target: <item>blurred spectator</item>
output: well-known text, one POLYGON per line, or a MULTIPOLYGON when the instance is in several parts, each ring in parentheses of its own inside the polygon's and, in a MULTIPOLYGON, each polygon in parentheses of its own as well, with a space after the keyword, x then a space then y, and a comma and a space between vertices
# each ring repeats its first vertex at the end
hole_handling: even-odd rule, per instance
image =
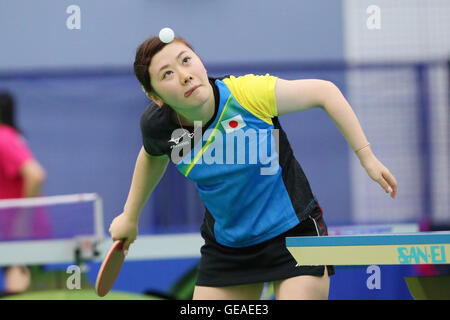
MULTIPOLYGON (((4 91, 0 91, 0 199, 6 199, 30 197, 35 197, 40 195, 42 185, 45 179, 46 175, 45 171, 42 167, 34 158, 22 137, 21 132, 17 126, 15 120, 15 105, 13 96, 8 92, 4 91)), ((5 293, 10 294, 22 292, 26 290, 30 284, 31 280, 29 268, 25 266, 11 266, 4 269, 5 283, 5 293)), ((9 234, 11 230, 11 215, 4 214, 3 219, 0 213, 0 236, 5 233, 9 234)))

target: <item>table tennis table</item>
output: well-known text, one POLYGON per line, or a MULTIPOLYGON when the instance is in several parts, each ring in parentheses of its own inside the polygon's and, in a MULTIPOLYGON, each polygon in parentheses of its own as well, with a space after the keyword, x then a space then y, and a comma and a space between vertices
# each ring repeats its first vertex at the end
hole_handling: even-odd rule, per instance
MULTIPOLYGON (((437 232, 418 232, 390 234, 339 235, 320 237, 286 237, 286 246, 299 265, 315 265, 355 266, 362 265, 407 265, 450 264, 450 231, 445 231, 437 232)), ((415 299, 450 299, 450 275, 427 277, 404 277, 411 294, 415 299)))
POLYGON ((295 258, 299 265, 371 265, 422 264, 450 264, 450 232, 421 232, 417 233, 393 234, 347 235, 319 237, 290 237, 286 238, 286 245, 288 249, 295 258))

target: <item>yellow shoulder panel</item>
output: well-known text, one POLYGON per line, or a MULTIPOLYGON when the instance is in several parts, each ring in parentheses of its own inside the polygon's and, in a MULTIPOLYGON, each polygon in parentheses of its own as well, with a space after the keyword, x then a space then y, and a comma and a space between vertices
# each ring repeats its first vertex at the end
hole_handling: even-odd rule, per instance
POLYGON ((249 74, 248 75, 237 77, 231 76, 228 78, 223 79, 223 81, 228 87, 232 94, 242 107, 254 115, 267 123, 272 124, 272 118, 278 115, 277 112, 274 89, 277 78, 268 74, 264 75, 265 76, 249 74))

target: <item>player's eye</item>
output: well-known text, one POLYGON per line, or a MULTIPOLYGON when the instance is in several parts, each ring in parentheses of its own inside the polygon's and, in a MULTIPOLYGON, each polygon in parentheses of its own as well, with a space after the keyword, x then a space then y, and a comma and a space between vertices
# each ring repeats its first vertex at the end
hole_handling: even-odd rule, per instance
POLYGON ((162 79, 164 79, 168 76, 171 76, 169 75, 173 72, 169 70, 163 73, 165 74, 162 75, 162 79))
POLYGON ((182 63, 188 63, 191 59, 191 57, 187 56, 188 57, 184 57, 182 61, 184 62, 182 63))

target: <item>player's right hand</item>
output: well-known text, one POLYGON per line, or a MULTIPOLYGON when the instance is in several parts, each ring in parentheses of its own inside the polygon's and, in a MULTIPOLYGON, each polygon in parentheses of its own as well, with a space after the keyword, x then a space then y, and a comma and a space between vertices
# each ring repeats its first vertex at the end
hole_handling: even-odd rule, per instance
POLYGON ((111 224, 109 230, 113 241, 120 240, 125 241, 123 246, 125 253, 127 253, 130 245, 136 240, 138 232, 138 220, 131 218, 128 214, 122 213, 114 219, 111 224))

